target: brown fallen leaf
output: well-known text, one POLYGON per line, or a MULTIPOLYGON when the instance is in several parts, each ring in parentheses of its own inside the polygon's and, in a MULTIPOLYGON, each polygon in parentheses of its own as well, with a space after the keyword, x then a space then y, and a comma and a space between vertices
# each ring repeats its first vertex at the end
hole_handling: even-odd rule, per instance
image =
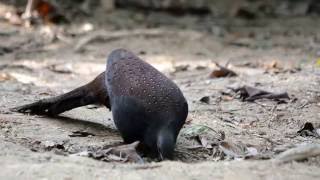
POLYGON ((240 98, 244 101, 254 101, 258 99, 271 99, 275 100, 286 99, 290 99, 290 98, 287 92, 279 93, 274 93, 266 91, 249 86, 242 86, 244 87, 234 88, 229 88, 231 89, 235 92, 240 94, 240 98))
POLYGON ((215 70, 211 72, 212 73, 208 76, 211 78, 214 78, 229 77, 237 76, 237 74, 233 71, 227 68, 222 66, 217 63, 214 64, 216 65, 218 69, 215 70))
POLYGON ((54 5, 47 1, 42 0, 38 0, 35 2, 34 9, 38 14, 41 19, 46 23, 50 24, 51 23, 57 24, 60 23, 65 23, 70 21, 65 17, 67 16, 62 15, 54 5))

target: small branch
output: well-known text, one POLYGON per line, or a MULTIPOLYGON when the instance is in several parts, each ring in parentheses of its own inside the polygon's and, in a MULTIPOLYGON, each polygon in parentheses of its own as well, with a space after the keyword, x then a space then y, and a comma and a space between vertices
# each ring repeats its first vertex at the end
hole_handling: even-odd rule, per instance
POLYGON ((309 144, 307 145, 299 146, 288 150, 280 154, 274 159, 276 163, 280 164, 289 162, 294 161, 306 159, 310 157, 319 156, 320 154, 320 144, 309 144))
POLYGON ((74 51, 79 52, 83 51, 85 46, 94 41, 103 41, 108 42, 108 41, 131 37, 138 36, 158 37, 166 35, 170 35, 176 34, 175 32, 155 29, 139 29, 137 30, 133 30, 129 31, 127 30, 110 32, 104 31, 100 31, 92 32, 88 35, 79 40, 74 49, 74 51))

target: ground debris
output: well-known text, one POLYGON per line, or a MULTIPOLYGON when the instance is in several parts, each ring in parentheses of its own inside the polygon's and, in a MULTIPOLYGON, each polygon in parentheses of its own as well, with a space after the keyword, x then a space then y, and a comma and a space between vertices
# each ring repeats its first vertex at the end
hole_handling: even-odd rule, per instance
POLYGON ((215 62, 215 64, 218 69, 212 71, 209 76, 210 78, 214 78, 229 77, 237 76, 237 74, 233 71, 229 69, 226 67, 222 66, 215 62))
POLYGON ((258 99, 270 99, 275 100, 286 99, 290 99, 290 98, 287 92, 278 93, 274 93, 262 90, 254 87, 248 86, 241 86, 243 87, 233 88, 229 87, 230 89, 239 94, 241 99, 244 101, 254 101, 258 99))
POLYGON ((74 154, 71 155, 74 156, 84 156, 93 158, 99 160, 109 162, 127 162, 140 163, 144 163, 143 159, 140 156, 137 152, 136 149, 139 144, 139 140, 135 142, 130 144, 121 145, 107 148, 94 148, 91 150, 87 150, 74 154))
POLYGON ((275 157, 274 161, 279 164, 293 161, 297 161, 306 159, 310 157, 319 156, 320 154, 320 144, 308 144, 306 145, 301 145, 294 148, 288 150, 282 153, 275 157))
MULTIPOLYGON (((301 69, 299 66, 293 64, 289 64, 285 66, 281 61, 277 60, 271 60, 273 61, 261 62, 246 62, 239 64, 234 65, 235 67, 242 68, 247 67, 247 69, 245 69, 245 73, 248 74, 253 74, 248 72, 249 71, 254 71, 261 70, 261 73, 271 74, 290 73, 295 73, 302 70, 301 69)), ((240 69, 239 71, 241 71, 240 69)))
POLYGON ((320 129, 318 129, 314 128, 314 125, 312 123, 308 122, 306 122, 303 127, 303 128, 296 132, 300 135, 303 136, 311 136, 315 137, 320 138, 320 129))
POLYGON ((95 136, 95 134, 89 132, 81 131, 73 131, 75 132, 71 132, 73 133, 68 136, 71 137, 84 137, 91 136, 95 136))
POLYGON ((210 102, 210 97, 209 96, 205 96, 201 98, 200 97, 199 101, 204 103, 209 104, 210 102))
POLYGON ((52 141, 50 140, 42 141, 34 140, 36 141, 31 141, 30 144, 31 145, 30 148, 31 151, 38 152, 49 151, 56 150, 56 152, 60 151, 60 153, 66 153, 66 149, 65 144, 67 142, 61 141, 52 141))
POLYGON ((56 64, 48 66, 48 69, 54 72, 64 74, 70 74, 74 71, 73 70, 72 64, 68 63, 66 64, 56 64))
POLYGON ((174 70, 173 73, 181 72, 186 71, 189 69, 190 65, 186 64, 187 65, 182 65, 174 66, 174 70))
POLYGON ((133 167, 133 169, 138 170, 153 169, 157 168, 162 167, 161 165, 157 164, 144 164, 142 165, 138 165, 140 166, 133 167))
POLYGON ((257 156, 258 155, 258 151, 256 148, 252 147, 248 147, 244 144, 240 142, 235 143, 233 142, 225 141, 221 141, 219 144, 219 148, 223 151, 226 156, 233 159, 242 159, 250 157, 257 156))
POLYGON ((1 65, 0 66, 0 70, 9 69, 21 69, 25 70, 29 72, 33 72, 35 70, 25 65, 19 64, 3 64, 1 65))

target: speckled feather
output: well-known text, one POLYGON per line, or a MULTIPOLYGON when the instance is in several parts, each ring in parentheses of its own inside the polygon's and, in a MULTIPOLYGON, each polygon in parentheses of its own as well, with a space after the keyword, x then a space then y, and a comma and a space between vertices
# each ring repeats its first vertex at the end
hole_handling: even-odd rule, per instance
POLYGON ((156 69, 136 56, 132 53, 123 49, 119 49, 114 51, 109 55, 107 64, 106 85, 110 100, 111 108, 113 115, 114 121, 123 138, 126 143, 130 143, 135 141, 139 141, 149 149, 152 154, 157 154, 161 159, 166 158, 172 159, 173 155, 173 151, 178 134, 180 130, 185 122, 188 112, 188 105, 182 93, 176 84, 156 69))
POLYGON ((134 97, 140 100, 142 104, 146 107, 148 112, 167 112, 179 109, 185 103, 185 99, 177 85, 156 69, 149 64, 145 62, 130 52, 125 50, 121 50, 119 54, 122 58, 114 58, 116 59, 109 58, 107 72, 109 92, 109 97, 118 96, 129 96, 134 97))

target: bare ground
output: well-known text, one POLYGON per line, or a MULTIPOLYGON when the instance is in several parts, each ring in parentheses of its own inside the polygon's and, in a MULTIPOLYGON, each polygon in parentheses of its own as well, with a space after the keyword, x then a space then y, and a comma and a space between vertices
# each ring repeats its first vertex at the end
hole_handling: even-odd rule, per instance
MULTIPOLYGON (((4 22, 0 22, 0 114, 0 160, 2 165, 0 179, 100 179, 104 178, 119 179, 286 179, 320 179, 320 157, 313 157, 303 161, 276 164, 273 160, 279 153, 302 144, 319 143, 319 137, 301 136, 296 132, 307 122, 311 122, 319 129, 320 109, 320 68, 315 64, 320 55, 320 46, 319 19, 310 17, 306 18, 263 20, 247 22, 240 20, 223 24, 221 20, 201 22, 198 18, 191 16, 176 18, 161 14, 156 14, 154 19, 150 18, 146 21, 141 21, 129 22, 130 13, 123 12, 115 15, 121 20, 116 21, 111 17, 99 25, 93 24, 98 30, 85 32, 81 24, 51 28, 41 27, 30 29, 12 26, 4 22), (181 133, 177 145, 175 162, 152 162, 142 165, 126 163, 97 161, 91 158, 72 155, 107 145, 120 143, 121 139, 114 126, 110 112, 103 107, 82 107, 65 113, 60 117, 53 118, 25 115, 11 112, 9 108, 63 93, 88 82, 105 69, 106 56, 113 50, 120 47, 130 49, 174 80, 181 88, 189 103, 189 114, 188 121, 181 133), (225 134, 225 141, 246 147, 251 147, 258 151, 258 155, 245 159, 228 157, 218 146, 208 147, 199 142, 198 126, 225 134), (228 93, 227 86, 249 85, 273 92, 288 92, 291 100, 281 103, 270 100, 259 100, 255 102, 244 102, 223 93, 228 93), (209 75, 214 67, 213 61, 223 65, 229 61, 230 68, 240 75, 236 77, 210 79, 209 75), (85 131, 93 134, 86 137, 69 137, 76 131, 85 131), (75 50, 79 43, 96 33, 92 41, 75 50), (209 96, 210 100, 209 104, 198 101, 205 96, 209 96), (277 68, 265 69, 273 62, 277 62, 277 68), (184 65, 190 65, 186 70, 175 70, 184 65), (134 30, 115 30, 124 26, 134 30), (153 24, 152 29, 144 28, 149 24, 153 24), (190 135, 190 131, 194 131, 197 135, 190 135), (163 18, 167 20, 159 22, 163 18)), ((204 135, 207 141, 212 137, 217 140, 217 133, 208 133, 204 135)))

